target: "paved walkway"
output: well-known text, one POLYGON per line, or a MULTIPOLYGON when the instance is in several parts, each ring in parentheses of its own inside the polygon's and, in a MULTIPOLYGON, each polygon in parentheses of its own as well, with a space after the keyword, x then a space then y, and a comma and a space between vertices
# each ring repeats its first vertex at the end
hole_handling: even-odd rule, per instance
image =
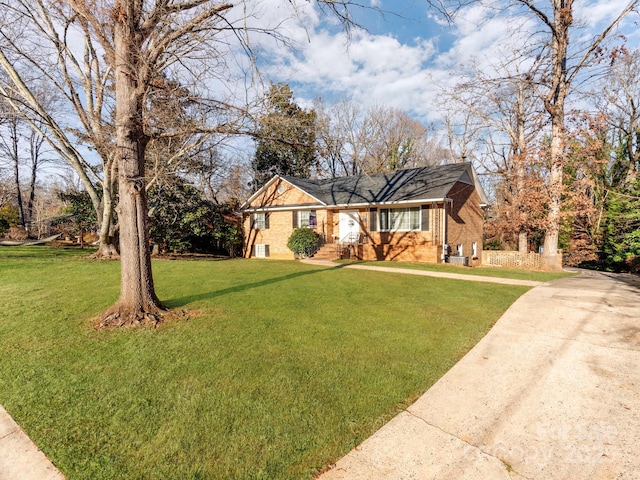
POLYGON ((342 264, 327 260, 305 259, 301 262, 313 265, 342 268, 377 271, 393 273, 398 273, 421 276, 425 276, 479 282, 513 285, 530 286, 535 287, 543 284, 543 282, 535 281, 472 275, 454 273, 438 272, 423 270, 378 266, 354 264, 342 264))
POLYGON ((637 480, 640 476, 640 288, 640 278, 634 276, 584 272, 580 276, 556 280, 529 291, 514 303, 493 328, 470 352, 416 402, 343 458, 330 470, 321 476, 321 480, 431 479, 480 480, 586 480, 637 480))
POLYGON ((11 417, 1 405, 0 408, 0 480, 64 480, 63 476, 52 464, 11 417))

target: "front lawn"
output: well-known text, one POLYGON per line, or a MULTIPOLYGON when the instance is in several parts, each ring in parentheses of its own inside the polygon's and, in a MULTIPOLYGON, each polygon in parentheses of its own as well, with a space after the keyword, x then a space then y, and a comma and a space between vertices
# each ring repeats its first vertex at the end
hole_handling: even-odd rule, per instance
POLYGON ((79 259, 76 253, 37 247, 0 248, 0 402, 69 479, 307 479, 351 449, 422 394, 486 333, 501 314, 527 288, 312 266, 291 262, 247 260, 219 261, 158 261, 153 264, 158 295, 168 306, 195 312, 194 317, 152 329, 93 331, 90 319, 116 300, 119 289, 119 263, 79 259))

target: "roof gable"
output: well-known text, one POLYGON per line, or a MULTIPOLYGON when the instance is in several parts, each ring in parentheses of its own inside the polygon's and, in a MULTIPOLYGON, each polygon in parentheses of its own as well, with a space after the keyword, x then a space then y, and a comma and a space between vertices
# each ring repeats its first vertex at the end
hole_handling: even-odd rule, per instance
POLYGON ((297 205, 300 206, 321 206, 322 202, 305 190, 300 188, 280 176, 275 176, 252 195, 241 207, 243 209, 256 209, 297 205))

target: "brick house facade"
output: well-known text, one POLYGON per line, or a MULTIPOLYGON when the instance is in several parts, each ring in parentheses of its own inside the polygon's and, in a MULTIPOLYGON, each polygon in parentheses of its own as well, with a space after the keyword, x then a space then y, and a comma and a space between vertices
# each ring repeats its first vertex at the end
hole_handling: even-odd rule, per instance
POLYGON ((483 207, 487 201, 470 162, 397 171, 392 173, 319 180, 301 179, 283 176, 275 176, 243 205, 243 223, 245 235, 245 257, 259 257, 279 259, 293 259, 294 255, 287 247, 287 240, 296 227, 311 227, 320 235, 325 251, 334 252, 339 256, 368 260, 389 260, 440 263, 444 261, 468 261, 468 265, 479 265, 481 256, 484 215, 483 207))

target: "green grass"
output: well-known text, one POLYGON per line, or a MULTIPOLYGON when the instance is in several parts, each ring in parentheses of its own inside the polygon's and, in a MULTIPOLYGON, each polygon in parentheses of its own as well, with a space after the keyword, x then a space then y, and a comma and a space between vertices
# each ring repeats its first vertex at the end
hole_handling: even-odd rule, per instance
POLYGON ((565 272, 551 272, 535 271, 523 269, 492 267, 466 267, 443 264, 431 264, 408 262, 370 261, 363 261, 343 260, 339 263, 378 266, 393 268, 403 268, 448 273, 452 273, 514 279, 528 280, 545 282, 574 275, 576 274, 565 272))
POLYGON ((119 263, 80 259, 77 251, 0 247, 0 402, 69 479, 307 479, 358 444, 425 391, 468 351, 526 288, 343 269, 328 269, 291 262, 238 260, 212 262, 160 261, 153 263, 157 290, 168 306, 200 312, 198 316, 154 329, 94 331, 89 320, 115 301, 119 290, 119 263))

